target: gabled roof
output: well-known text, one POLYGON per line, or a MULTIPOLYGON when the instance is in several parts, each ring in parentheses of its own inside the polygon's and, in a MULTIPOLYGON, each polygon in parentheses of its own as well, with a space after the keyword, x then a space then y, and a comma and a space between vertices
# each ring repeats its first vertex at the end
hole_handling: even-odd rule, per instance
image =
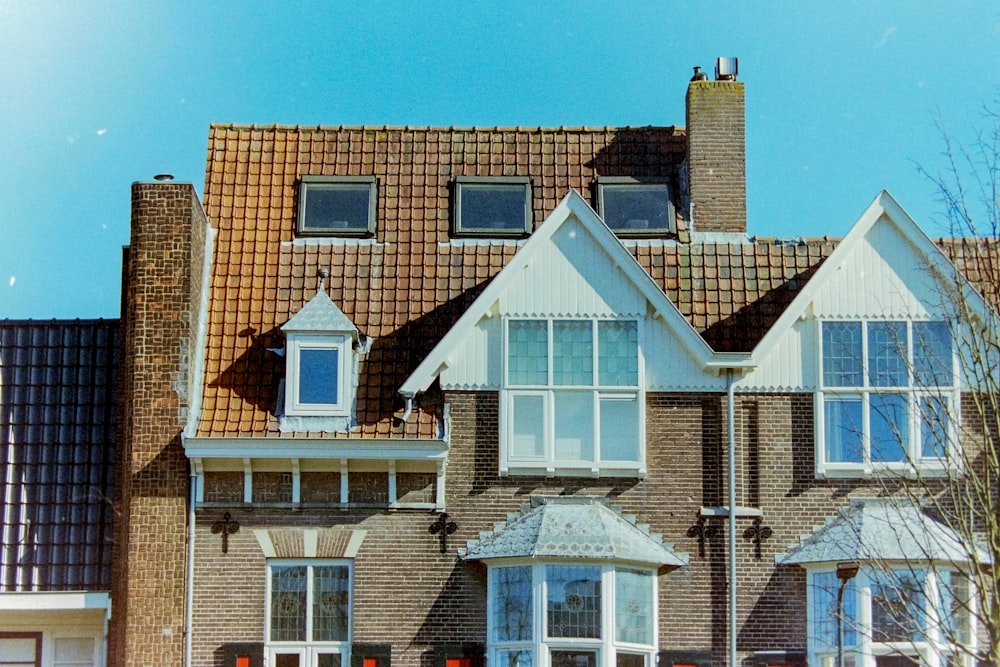
MULTIPOLYGON (((910 247, 915 255, 935 277, 947 281, 946 286, 965 282, 957 275, 955 266, 942 249, 942 241, 936 242, 930 239, 888 192, 882 191, 875 199, 823 263, 817 267, 809 282, 798 291, 794 298, 753 350, 752 358, 758 362, 773 350, 784 334, 805 311, 849 255, 861 244, 870 230, 877 224, 883 223, 892 225, 910 247)), ((985 313, 988 308, 980 295, 969 287, 966 297, 974 310, 985 313)))
POLYGON ((634 517, 628 518, 607 506, 602 498, 560 496, 556 497, 533 497, 529 506, 523 506, 519 514, 510 515, 507 521, 495 525, 492 531, 482 533, 479 539, 470 541, 467 547, 458 551, 464 560, 486 560, 506 558, 562 558, 617 561, 658 566, 682 566, 688 564, 687 554, 675 554, 671 547, 663 544, 659 535, 650 535, 647 526, 637 525, 634 517))
POLYGON ((971 547, 963 545, 957 534, 947 526, 933 520, 908 499, 855 499, 848 508, 819 528, 812 535, 802 538, 799 545, 791 547, 787 553, 776 558, 777 564, 800 564, 846 561, 895 561, 959 563, 968 561, 971 547))
POLYGON ((320 289, 314 297, 286 323, 280 328, 287 333, 358 333, 358 329, 331 300, 321 284, 320 289))
POLYGON ((116 398, 119 322, 111 320, 71 321, 0 321, 0 498, 3 519, 0 537, 0 592, 61 591, 110 591, 115 489, 116 398))
MULTIPOLYGON (((205 375, 197 437, 317 437, 313 435, 280 433, 274 412, 285 363, 270 350, 283 346, 282 326, 312 298, 320 269, 329 269, 328 294, 346 317, 374 342, 358 368, 357 428, 348 434, 326 434, 318 437, 432 438, 440 431, 435 410, 417 408, 405 423, 399 419, 405 408, 397 390, 527 241, 451 238, 449 222, 451 184, 458 176, 517 175, 531 178, 534 221, 547 219, 570 190, 588 194, 596 179, 610 175, 665 178, 678 193, 683 182, 684 131, 674 127, 608 128, 476 128, 216 126, 211 127, 204 203, 207 216, 217 230, 209 282, 205 375), (298 180, 304 175, 375 175, 378 196, 376 233, 373 239, 305 239, 294 236, 298 180)), ((621 243, 702 338, 716 351, 749 352, 836 245, 829 239, 783 241, 767 238, 745 243, 689 243, 683 207, 678 207, 678 239, 627 240, 621 243)))
POLYGON ((479 295, 459 320, 403 384, 399 392, 408 397, 426 389, 447 364, 448 355, 492 307, 501 294, 510 287, 514 278, 544 252, 562 225, 571 219, 577 220, 607 254, 609 260, 607 265, 588 267, 597 274, 616 267, 625 273, 629 280, 644 297, 657 315, 666 320, 692 356, 704 366, 712 356, 713 351, 638 263, 578 192, 570 191, 501 272, 479 295))

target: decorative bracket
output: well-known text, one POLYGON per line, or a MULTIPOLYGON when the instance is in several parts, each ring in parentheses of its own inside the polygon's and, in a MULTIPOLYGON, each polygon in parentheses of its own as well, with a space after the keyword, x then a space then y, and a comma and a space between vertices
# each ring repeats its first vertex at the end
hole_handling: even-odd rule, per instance
POLYGON ((444 555, 447 551, 447 536, 455 532, 458 527, 456 523, 447 519, 447 513, 442 512, 434 523, 429 528, 429 532, 438 536, 440 547, 440 553, 444 555))
POLYGON ((240 529, 239 523, 233 520, 229 511, 224 513, 222 521, 216 521, 212 526, 211 530, 213 534, 222 534, 222 554, 228 554, 228 541, 229 535, 237 533, 240 529))
POLYGON ((697 539, 699 547, 699 557, 705 559, 705 541, 716 537, 718 533, 718 527, 707 524, 707 517, 699 514, 695 524, 690 527, 686 532, 687 537, 697 539))
POLYGON ((762 524, 762 517, 756 517, 750 526, 743 531, 743 539, 752 541, 755 551, 754 555, 756 560, 762 559, 761 543, 772 537, 773 533, 771 528, 762 524))

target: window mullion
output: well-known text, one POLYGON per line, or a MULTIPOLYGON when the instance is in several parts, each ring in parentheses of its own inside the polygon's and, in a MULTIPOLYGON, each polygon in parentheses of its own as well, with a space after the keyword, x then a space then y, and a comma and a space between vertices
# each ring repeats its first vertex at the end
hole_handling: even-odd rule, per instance
POLYGON ((314 580, 313 582, 314 572, 312 565, 306 567, 307 578, 306 579, 306 598, 305 602, 306 606, 305 612, 306 628, 305 636, 307 642, 313 641, 314 637, 312 623, 313 596, 314 580))
POLYGON ((869 378, 869 369, 868 322, 864 319, 861 323, 861 344, 862 392, 862 459, 865 466, 870 468, 872 464, 871 457, 870 418, 870 398, 871 386, 869 378))

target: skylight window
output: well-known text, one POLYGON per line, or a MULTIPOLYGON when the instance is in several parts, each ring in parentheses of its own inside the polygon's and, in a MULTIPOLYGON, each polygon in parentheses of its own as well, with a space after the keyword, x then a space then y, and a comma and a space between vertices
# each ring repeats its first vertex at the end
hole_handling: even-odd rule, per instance
POLYGON ((518 177, 481 178, 463 177, 455 182, 453 232, 457 235, 518 237, 530 233, 532 217, 531 206, 531 187, 529 179, 518 177))
POLYGON ((376 181, 374 177, 348 177, 302 176, 299 200, 298 232, 302 234, 340 236, 370 236, 375 230, 376 181))
POLYGON ((631 178, 601 178, 597 184, 598 211, 607 225, 619 235, 626 236, 660 235, 674 231, 674 216, 669 187, 666 181, 642 181, 631 178))

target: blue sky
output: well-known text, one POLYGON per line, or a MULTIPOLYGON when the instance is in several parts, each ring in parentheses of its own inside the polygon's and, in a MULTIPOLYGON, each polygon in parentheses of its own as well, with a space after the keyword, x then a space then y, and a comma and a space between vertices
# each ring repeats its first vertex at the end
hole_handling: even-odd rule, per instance
POLYGON ((881 189, 888 189, 930 234, 940 233, 941 208, 932 184, 916 170, 918 164, 935 173, 945 167, 938 117, 962 146, 989 126, 985 109, 1000 110, 1000 2, 657 2, 304 2, 61 2, 0 0, 0 318, 118 317, 121 249, 129 241, 130 183, 166 171, 202 190, 209 123, 451 125, 684 125, 684 90, 695 64, 710 72, 717 56, 738 56, 746 93, 749 233, 765 236, 843 235, 881 189))

